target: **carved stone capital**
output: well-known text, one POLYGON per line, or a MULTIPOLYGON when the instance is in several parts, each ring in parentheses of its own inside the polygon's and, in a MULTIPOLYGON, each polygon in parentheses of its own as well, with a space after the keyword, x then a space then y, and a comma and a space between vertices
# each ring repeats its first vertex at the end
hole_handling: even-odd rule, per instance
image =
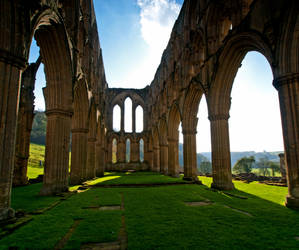
POLYGON ((278 77, 273 80, 273 85, 278 91, 280 87, 284 85, 288 85, 293 83, 295 82, 299 82, 299 73, 292 73, 288 74, 278 77))
POLYGON ((230 114, 218 114, 214 115, 209 115, 208 118, 210 121, 215 121, 224 120, 228 120, 230 116, 228 115, 230 114))
POLYGON ((6 50, 0 49, 0 61, 1 61, 8 64, 12 65, 20 69, 24 69, 26 66, 26 59, 22 57, 15 55, 10 52, 6 50))

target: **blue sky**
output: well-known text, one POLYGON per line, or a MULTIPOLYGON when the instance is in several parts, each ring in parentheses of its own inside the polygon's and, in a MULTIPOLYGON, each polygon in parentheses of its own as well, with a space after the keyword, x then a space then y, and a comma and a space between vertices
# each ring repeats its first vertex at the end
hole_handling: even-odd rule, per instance
MULTIPOLYGON (((97 19, 100 41, 103 53, 106 76, 109 87, 142 88, 149 84, 152 80, 161 58, 162 53, 166 46, 175 20, 179 13, 183 0, 94 0, 94 6, 97 19)), ((249 52, 245 58, 235 80, 232 92, 232 104, 229 123, 230 127, 230 143, 232 151, 243 151, 247 150, 264 151, 274 151, 283 149, 279 106, 277 93, 272 84, 272 74, 268 63, 263 56, 255 52, 249 52)), ((206 108, 205 99, 199 106, 198 120, 197 152, 210 152, 210 131, 206 108)), ((44 110, 44 102, 41 88, 45 86, 43 67, 40 67, 36 79, 35 101, 36 109, 44 110)), ((30 63, 38 58, 38 47, 33 43, 30 53, 30 63)))

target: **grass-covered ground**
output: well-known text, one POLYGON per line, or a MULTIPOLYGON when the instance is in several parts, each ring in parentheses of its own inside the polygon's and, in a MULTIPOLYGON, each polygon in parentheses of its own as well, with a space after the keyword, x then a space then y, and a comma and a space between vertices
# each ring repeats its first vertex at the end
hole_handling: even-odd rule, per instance
POLYGON ((28 162, 27 175, 29 179, 33 179, 37 177, 39 175, 43 174, 44 170, 44 165, 43 167, 44 162, 45 146, 31 143, 30 146, 30 154, 28 162), (40 161, 42 162, 42 166, 40 166, 40 161))
POLYGON ((153 173, 129 173, 119 174, 107 173, 104 177, 89 182, 93 187, 84 192, 75 194, 65 200, 61 200, 61 197, 37 197, 41 184, 36 184, 24 187, 18 187, 13 190, 12 205, 15 209, 21 209, 27 212, 32 212, 57 204, 56 206, 40 215, 32 215, 33 220, 18 229, 13 233, 0 240, 0 249, 7 249, 11 247, 18 247, 22 249, 54 249, 64 236, 68 235, 63 249, 79 249, 83 243, 92 242, 109 242, 117 240, 121 225, 121 218, 124 214, 128 243, 128 249, 299 249, 299 212, 287 208, 282 205, 287 193, 287 188, 271 186, 255 183, 246 184, 238 181, 234 182, 236 190, 227 192, 216 192, 210 189, 211 178, 199 177, 205 185, 190 184, 186 185, 145 187, 97 187, 98 184, 119 184, 154 183, 179 182, 183 180, 168 177, 153 173), (84 209, 88 207, 93 207, 113 205, 121 205, 123 199, 124 210, 108 211, 101 211, 97 209, 84 209), (187 206, 185 202, 198 202, 201 201, 210 201, 210 205, 196 207, 187 206), (72 233, 67 234, 72 227, 72 233))

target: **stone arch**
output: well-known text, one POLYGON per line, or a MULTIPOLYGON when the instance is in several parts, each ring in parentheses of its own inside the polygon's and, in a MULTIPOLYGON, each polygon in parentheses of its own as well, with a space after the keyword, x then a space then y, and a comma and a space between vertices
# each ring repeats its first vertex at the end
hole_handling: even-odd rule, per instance
POLYGON ((136 133, 140 133, 143 132, 144 128, 144 108, 138 103, 136 103, 135 106, 136 108, 134 109, 135 117, 135 129, 136 133), (141 111, 141 117, 138 117, 138 109, 140 113, 141 111), (139 124, 140 123, 142 124, 139 124))
POLYGON ((178 152, 179 134, 178 128, 181 121, 181 116, 178 104, 174 103, 170 109, 168 117, 168 173, 172 176, 176 176, 176 178, 179 174, 179 156, 178 152))
POLYGON ((234 36, 226 42, 225 46, 221 54, 218 59, 218 66, 215 71, 214 75, 207 98, 209 111, 209 116, 218 115, 223 115, 228 113, 230 106, 230 95, 232 87, 233 82, 241 62, 245 56, 249 51, 255 51, 259 52, 266 57, 266 58, 271 66, 273 63, 273 58, 270 47, 266 43, 261 36, 256 33, 250 32, 245 32, 234 36))
POLYGON ((124 119, 124 131, 127 133, 132 133, 134 130, 133 126, 134 121, 133 117, 135 112, 133 112, 133 101, 131 97, 130 96, 126 96, 124 100, 124 117, 125 115, 126 119, 124 119))
POLYGON ((71 124, 71 119, 73 112, 73 81, 72 58, 72 54, 70 49, 68 36, 63 22, 59 14, 50 9, 48 9, 33 18, 33 28, 31 38, 34 32, 35 38, 39 47, 44 67, 47 84, 43 90, 46 104, 47 128, 45 166, 45 170, 43 182, 44 183, 40 193, 42 195, 49 195, 67 190, 68 182, 68 168, 69 148, 71 124))
POLYGON ((233 82, 239 67, 246 53, 250 51, 257 51, 264 55, 271 65, 273 61, 271 50, 262 38, 257 33, 249 32, 244 32, 232 37, 227 41, 223 50, 218 59, 218 66, 215 72, 207 98, 209 118, 211 126, 212 165, 213 167, 213 187, 221 189, 232 189, 233 185, 231 179, 231 168, 230 149, 228 124, 230 105, 230 98, 233 82))
POLYGON ((87 155, 87 146, 88 124, 88 114, 90 106, 90 99, 88 95, 88 91, 85 79, 81 77, 81 79, 77 81, 74 87, 74 114, 72 118, 72 151, 71 164, 70 181, 72 185, 78 184, 85 178, 85 174, 87 155))
POLYGON ((87 151, 87 156, 86 173, 85 178, 87 179, 91 179, 95 177, 96 173, 96 167, 95 163, 96 155, 96 151, 97 131, 97 109, 93 99, 92 98, 91 104, 88 115, 88 124, 89 130, 88 134, 87 151))
POLYGON ((117 104, 114 105, 112 109, 112 127, 113 131, 118 132, 121 130, 121 122, 122 112, 121 105, 117 103, 117 104), (117 110, 119 110, 119 123, 118 126, 120 126, 116 128, 116 124, 114 124, 118 121, 117 120, 115 116, 116 115, 115 112, 118 112, 117 110))
POLYGON ((117 137, 114 137, 114 135, 111 139, 111 154, 112 152, 111 163, 113 164, 118 162, 118 142, 117 137))
POLYGON ((105 163, 104 161, 105 155, 103 151, 105 137, 103 129, 103 117, 101 113, 97 109, 97 137, 95 155, 95 162, 96 176, 103 176, 104 174, 105 163))
POLYGON ((278 91, 279 96, 283 133, 286 165, 288 178, 287 177, 288 187, 288 195, 286 199, 286 206, 297 208, 299 207, 299 157, 299 138, 298 134, 299 120, 299 111, 298 107, 299 99, 299 45, 299 27, 298 2, 292 1, 288 4, 286 13, 282 19, 284 26, 281 27, 281 38, 278 47, 276 56, 278 59, 278 66, 275 72, 276 74, 273 81, 273 84, 278 91))
POLYGON ((183 133, 186 132, 192 132, 196 131, 197 121, 197 116, 199 104, 204 93, 201 87, 199 84, 191 83, 184 97, 183 109, 184 111, 182 115, 182 125, 183 133))
POLYGON ((159 172, 160 170, 160 154, 159 149, 160 151, 159 142, 159 137, 158 128, 156 127, 154 127, 152 131, 152 136, 153 142, 152 140, 153 150, 154 158, 153 167, 153 171, 159 172))
POLYGON ((177 103, 174 103, 171 107, 168 114, 168 138, 176 138, 178 134, 177 135, 178 129, 179 123, 180 123, 182 119, 181 118, 181 113, 179 107, 177 103))
POLYGON ((143 137, 140 137, 138 141, 139 151, 139 162, 143 163, 145 159, 145 141, 143 137), (142 151, 143 153, 143 158, 142 155, 142 151))
POLYGON ((160 169, 161 173, 166 174, 168 173, 168 140, 167 136, 168 136, 166 119, 164 118, 163 118, 159 120, 158 125, 159 140, 160 154, 160 169))
POLYGON ((131 160, 131 143, 132 139, 131 141, 130 137, 125 137, 126 153, 126 161, 128 164, 131 160))

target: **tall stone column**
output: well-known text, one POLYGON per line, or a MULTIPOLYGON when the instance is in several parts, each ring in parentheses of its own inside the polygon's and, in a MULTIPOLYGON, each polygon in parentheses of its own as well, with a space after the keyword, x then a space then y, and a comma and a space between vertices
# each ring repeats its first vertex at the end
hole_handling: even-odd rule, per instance
POLYGON ((198 178, 197 162, 196 141, 196 131, 193 131, 183 130, 183 138, 184 142, 183 147, 184 169, 184 179, 189 180, 195 181, 199 181, 198 178))
POLYGON ((179 177, 179 163, 178 146, 178 139, 170 138, 168 138, 168 174, 173 177, 179 177))
POLYGON ((135 133, 136 131, 136 107, 134 103, 132 106, 132 132, 135 133))
POLYGON ((133 140, 132 138, 131 145, 131 162, 135 163, 139 162, 139 144, 137 140, 136 139, 135 137, 133 140))
POLYGON ((79 129, 72 129, 72 151, 71 164, 70 179, 70 183, 73 185, 79 184, 83 181, 84 181, 86 174, 87 152, 87 147, 88 129, 81 128, 81 129, 77 128, 79 129))
POLYGON ((122 104, 121 109, 121 131, 124 131, 124 104, 122 104))
POLYGON ((160 144, 160 169, 161 173, 167 175, 168 173, 168 144, 160 144))
POLYGON ((99 141, 97 141, 96 146, 96 176, 99 177, 104 175, 103 156, 104 157, 102 149, 102 143, 99 141))
POLYGON ((211 129, 211 136, 212 158, 212 168, 213 182, 211 187, 216 189, 225 190, 230 190, 234 188, 232 181, 231 166, 230 148, 229 139, 229 132, 228 121, 229 115, 210 115, 209 117, 211 129))
POLYGON ((106 154, 107 154, 106 163, 111 164, 112 164, 112 140, 107 143, 107 147, 106 154))
POLYGON ((27 172, 27 166, 29 157, 30 141, 30 135, 32 127, 34 116, 34 94, 35 76, 41 62, 41 57, 39 57, 36 63, 31 63, 22 74, 21 87, 21 91, 17 127, 15 155, 15 163, 13 177, 13 186, 25 185, 28 183, 27 172))
POLYGON ((154 159, 153 166, 152 170, 156 172, 160 172, 160 151, 158 146, 154 146, 153 149, 154 159))
POLYGON ((280 170, 282 177, 281 181, 285 183, 286 181, 286 172, 285 161, 285 157, 284 153, 281 153, 278 155, 280 159, 280 170))
POLYGON ((150 149, 148 152, 148 163, 150 171, 153 171, 154 161, 154 154, 153 150, 150 149))
POLYGON ((25 65, 25 60, 14 56, 8 52, 0 50, 0 55, 0 221, 14 215, 13 211, 10 207, 10 201, 12 180, 12 176, 14 164, 16 127, 18 108, 18 104, 20 84, 20 78, 21 70, 25 65))
POLYGON ((96 138, 90 137, 89 139, 88 137, 87 148, 87 158, 86 175, 86 179, 91 179, 95 177, 96 175, 95 157, 96 149, 96 138))
POLYGON ((69 160, 69 146, 71 126, 71 119, 72 113, 62 110, 55 109, 55 110, 46 110, 47 120, 46 145, 45 160, 45 168, 44 173, 43 186, 40 192, 40 195, 50 195, 54 194, 68 191, 68 182, 69 160))
POLYGON ((288 190, 288 195, 286 199, 286 206, 298 209, 299 207, 299 132, 298 134, 299 128, 299 73, 295 74, 291 74, 278 78, 273 81, 273 85, 275 86, 278 91, 280 104, 281 115, 283 132, 285 153, 286 165, 287 178, 288 190))

